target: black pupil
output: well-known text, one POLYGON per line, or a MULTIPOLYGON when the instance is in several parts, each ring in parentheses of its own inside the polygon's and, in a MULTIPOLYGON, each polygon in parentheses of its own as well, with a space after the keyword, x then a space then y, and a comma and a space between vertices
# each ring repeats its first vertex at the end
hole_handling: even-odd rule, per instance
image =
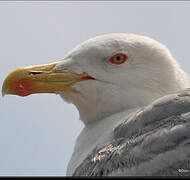
POLYGON ((118 55, 114 57, 114 60, 117 62, 122 62, 124 57, 122 55, 118 55))
POLYGON ((120 56, 116 56, 116 60, 119 61, 120 61, 120 56))

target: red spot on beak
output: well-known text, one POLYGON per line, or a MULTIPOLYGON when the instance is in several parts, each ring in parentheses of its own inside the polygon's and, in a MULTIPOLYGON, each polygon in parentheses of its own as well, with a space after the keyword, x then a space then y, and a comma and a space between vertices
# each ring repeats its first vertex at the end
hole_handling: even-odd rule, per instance
POLYGON ((21 79, 17 81, 12 84, 10 88, 14 90, 13 91, 17 94, 21 96, 26 96, 32 93, 34 89, 34 83, 26 80, 27 79, 21 79))

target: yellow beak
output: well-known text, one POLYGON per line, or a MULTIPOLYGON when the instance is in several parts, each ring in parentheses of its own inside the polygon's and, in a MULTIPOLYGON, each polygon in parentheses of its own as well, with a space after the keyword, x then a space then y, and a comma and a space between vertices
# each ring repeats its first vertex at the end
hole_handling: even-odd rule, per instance
POLYGON ((49 64, 42 65, 38 65, 20 68, 10 73, 5 80, 3 84, 2 91, 2 95, 10 94, 22 96, 25 96, 36 93, 57 93, 63 91, 75 91, 74 89, 69 86, 72 85, 72 84, 83 80, 94 79, 87 74, 78 74, 63 72, 54 72, 52 71, 55 66, 58 62, 49 64))

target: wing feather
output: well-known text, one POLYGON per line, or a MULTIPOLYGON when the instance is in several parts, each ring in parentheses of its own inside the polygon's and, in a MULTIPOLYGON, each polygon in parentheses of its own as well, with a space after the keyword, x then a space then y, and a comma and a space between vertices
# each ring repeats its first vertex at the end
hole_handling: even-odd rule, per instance
POLYGON ((113 141, 98 149, 95 149, 76 169, 73 175, 76 176, 106 176, 110 175, 133 176, 141 175, 158 176, 190 176, 190 89, 187 89, 178 93, 165 96, 155 101, 146 107, 138 109, 137 111, 133 113, 127 118, 119 122, 113 131, 113 141))

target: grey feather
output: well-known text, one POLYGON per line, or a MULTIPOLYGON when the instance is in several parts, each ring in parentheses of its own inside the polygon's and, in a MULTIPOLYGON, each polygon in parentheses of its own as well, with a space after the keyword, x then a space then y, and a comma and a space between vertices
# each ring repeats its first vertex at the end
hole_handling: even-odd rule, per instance
POLYGON ((120 121, 114 129, 113 132, 113 138, 112 142, 98 149, 94 149, 92 153, 88 155, 84 161, 77 167, 73 175, 76 176, 103 176, 114 175, 129 176, 133 175, 168 176, 190 176, 190 89, 187 89, 178 93, 165 96, 155 101, 151 104, 138 110, 125 119, 120 121))

